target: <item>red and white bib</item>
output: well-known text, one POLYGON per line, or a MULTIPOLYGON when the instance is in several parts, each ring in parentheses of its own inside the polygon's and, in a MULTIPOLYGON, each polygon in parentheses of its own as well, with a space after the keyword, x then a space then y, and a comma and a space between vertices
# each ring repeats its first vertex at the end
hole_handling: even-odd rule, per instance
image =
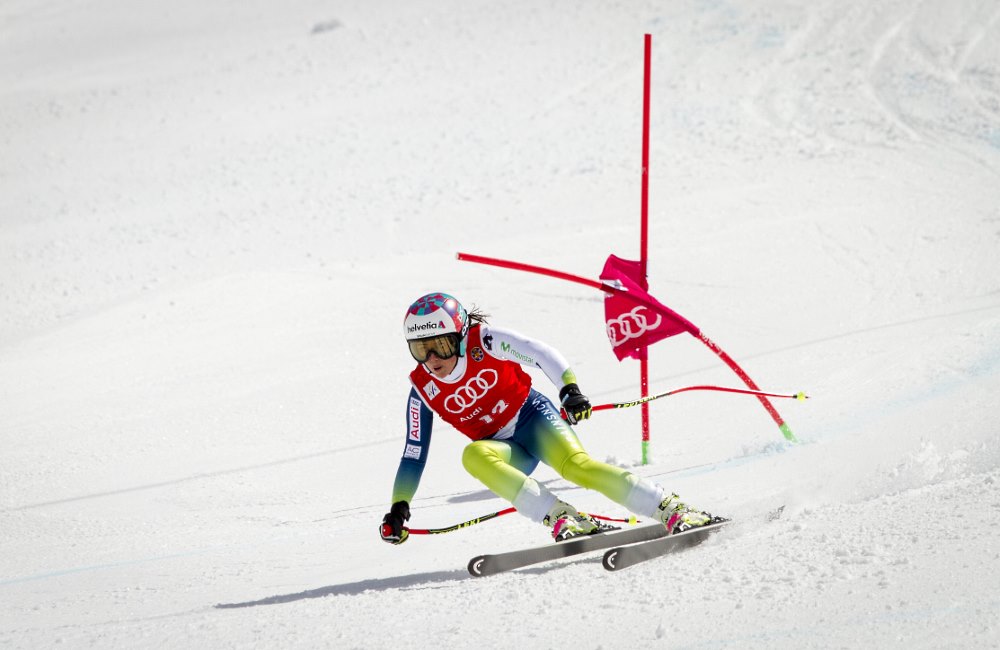
POLYGON ((420 363, 410 374, 411 382, 431 409, 460 432, 474 441, 491 436, 512 421, 527 398, 531 385, 531 377, 515 362, 497 359, 483 350, 479 325, 475 325, 469 331, 466 348, 466 370, 462 377, 454 383, 445 382, 432 375, 420 363))

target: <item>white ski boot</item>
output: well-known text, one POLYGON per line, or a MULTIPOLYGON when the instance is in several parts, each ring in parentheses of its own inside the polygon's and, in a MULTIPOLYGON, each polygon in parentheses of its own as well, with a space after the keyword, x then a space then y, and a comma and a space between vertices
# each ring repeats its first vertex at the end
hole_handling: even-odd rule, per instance
POLYGON ((724 520, 720 517, 715 517, 709 513, 693 510, 680 501, 678 495, 672 494, 663 500, 657 510, 655 515, 666 527, 671 535, 672 534, 724 520))
POLYGON ((561 500, 557 500, 550 511, 543 520, 543 524, 552 528, 552 537, 558 543, 578 536, 602 533, 617 528, 599 521, 587 514, 579 511, 561 500))

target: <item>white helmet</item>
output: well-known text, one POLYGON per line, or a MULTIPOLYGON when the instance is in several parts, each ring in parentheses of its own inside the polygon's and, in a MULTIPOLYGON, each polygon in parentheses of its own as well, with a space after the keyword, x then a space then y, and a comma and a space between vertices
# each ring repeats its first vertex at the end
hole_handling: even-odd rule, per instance
POLYGON ((467 311, 454 297, 443 293, 432 293, 422 296, 410 305, 404 320, 404 333, 409 345, 412 356, 421 364, 426 361, 431 351, 441 358, 449 358, 457 354, 461 356, 464 352, 465 338, 469 330, 470 322, 467 311))

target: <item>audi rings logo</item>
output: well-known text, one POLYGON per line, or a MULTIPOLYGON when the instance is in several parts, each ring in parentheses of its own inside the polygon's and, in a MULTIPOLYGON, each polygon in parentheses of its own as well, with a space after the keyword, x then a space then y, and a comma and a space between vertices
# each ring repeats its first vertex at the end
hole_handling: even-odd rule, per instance
POLYGON ((495 370, 487 368, 481 371, 453 394, 447 397, 443 404, 447 411, 454 414, 460 413, 468 408, 485 395, 487 391, 496 385, 498 380, 498 375, 495 370))
POLYGON ((658 327, 662 321, 662 315, 655 314, 656 318, 654 322, 649 322, 643 311, 648 309, 644 306, 638 306, 630 311, 622 314, 617 318, 608 320, 606 324, 607 334, 612 346, 616 347, 631 339, 637 338, 658 327))

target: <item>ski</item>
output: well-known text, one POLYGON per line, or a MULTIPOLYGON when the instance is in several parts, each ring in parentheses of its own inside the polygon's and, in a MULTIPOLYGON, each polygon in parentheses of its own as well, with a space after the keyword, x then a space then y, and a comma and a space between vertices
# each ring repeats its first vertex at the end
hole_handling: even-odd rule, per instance
POLYGON ((468 564, 468 571, 473 577, 484 577, 544 562, 572 556, 592 551, 649 541, 666 536, 666 528, 661 524, 651 524, 628 529, 580 537, 561 542, 496 554, 481 555, 472 558, 468 564))
MULTIPOLYGON (((721 521, 648 541, 612 548, 605 552, 602 562, 605 569, 609 571, 618 571, 651 559, 690 548, 699 544, 711 535, 732 522, 730 519, 721 521)), ((780 517, 784 509, 783 505, 778 508, 767 513, 766 520, 772 521, 780 517)))
POLYGON ((602 562, 605 569, 609 571, 617 571, 654 558, 695 546, 732 521, 724 520, 719 522, 706 525, 643 542, 612 548, 605 552, 602 562))

